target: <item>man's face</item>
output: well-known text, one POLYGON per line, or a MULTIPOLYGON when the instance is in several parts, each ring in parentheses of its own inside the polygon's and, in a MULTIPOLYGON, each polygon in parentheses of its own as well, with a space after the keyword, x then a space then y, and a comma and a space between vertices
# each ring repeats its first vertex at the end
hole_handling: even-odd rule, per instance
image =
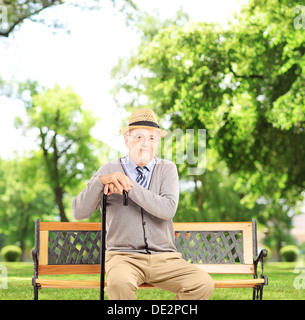
POLYGON ((124 137, 125 143, 129 150, 129 156, 137 165, 142 166, 146 165, 155 155, 157 151, 160 139, 160 135, 158 131, 153 129, 148 129, 140 128, 138 129, 134 129, 129 131, 124 137))

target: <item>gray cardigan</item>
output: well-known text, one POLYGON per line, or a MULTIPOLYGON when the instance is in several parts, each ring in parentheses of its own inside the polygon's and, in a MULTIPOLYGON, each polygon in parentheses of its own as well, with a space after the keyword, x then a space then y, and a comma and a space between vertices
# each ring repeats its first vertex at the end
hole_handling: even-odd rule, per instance
MULTIPOLYGON (((148 253, 175 252, 176 248, 174 244, 174 231, 172 218, 174 217, 177 208, 179 197, 179 180, 176 166, 172 161, 156 158, 156 163, 151 178, 149 187, 146 189, 136 182, 133 181, 133 186, 128 193, 128 206, 123 206, 123 196, 118 194, 114 194, 107 196, 107 233, 106 242, 107 250, 135 253, 148 253)), ((119 158, 108 163, 101 166, 88 183, 86 188, 73 200, 72 207, 72 213, 74 218, 78 220, 85 219, 91 216, 99 207, 102 211, 102 197, 104 186, 98 178, 102 175, 118 171, 125 173, 119 158)))

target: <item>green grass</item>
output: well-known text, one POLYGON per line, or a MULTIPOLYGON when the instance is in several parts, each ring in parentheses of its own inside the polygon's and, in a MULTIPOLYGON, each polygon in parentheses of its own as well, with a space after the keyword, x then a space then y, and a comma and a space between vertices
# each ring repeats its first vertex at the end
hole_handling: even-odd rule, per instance
MULTIPOLYGON (((305 300, 305 289, 295 289, 294 284, 296 277, 301 273, 293 273, 297 263, 280 262, 282 263, 267 263, 265 267, 265 273, 268 277, 269 281, 269 285, 264 288, 263 300, 305 300)), ((0 265, 6 266, 8 278, 8 289, 1 289, 1 270, 0 273, 0 300, 33 300, 32 278, 33 272, 33 267, 32 263, 16 263, 0 262, 0 265)), ((39 300, 99 300, 99 290, 95 289, 43 289, 39 291, 39 300)), ((252 288, 217 289, 216 288, 210 300, 248 300, 252 299, 252 288)), ((171 300, 175 294, 157 289, 142 289, 137 291, 137 296, 138 300, 171 300)), ((77 279, 98 280, 100 275, 66 275, 62 276, 55 276, 59 279, 77 279)), ((241 278, 241 276, 229 275, 213 275, 213 279, 230 279, 241 278)), ((45 276, 42 278, 56 278, 53 276, 45 276)), ((242 276, 242 278, 247 278, 247 276, 242 276)))

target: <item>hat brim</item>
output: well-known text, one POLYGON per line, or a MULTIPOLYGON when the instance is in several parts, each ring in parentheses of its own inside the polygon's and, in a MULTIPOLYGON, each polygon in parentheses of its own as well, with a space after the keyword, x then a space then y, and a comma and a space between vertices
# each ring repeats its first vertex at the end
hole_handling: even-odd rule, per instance
POLYGON ((149 126, 140 125, 136 125, 134 126, 128 126, 121 129, 120 128, 120 133, 121 135, 125 135, 129 130, 142 128, 147 129, 151 129, 155 130, 159 132, 162 138, 165 136, 166 136, 167 132, 166 131, 162 129, 149 126))

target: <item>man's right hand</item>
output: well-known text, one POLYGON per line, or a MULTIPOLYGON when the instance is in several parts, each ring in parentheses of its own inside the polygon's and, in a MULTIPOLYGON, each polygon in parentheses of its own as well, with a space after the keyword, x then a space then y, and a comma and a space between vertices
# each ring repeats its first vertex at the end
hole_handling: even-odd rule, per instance
POLYGON ((111 184, 111 183, 116 187, 120 194, 124 193, 123 192, 123 189, 128 192, 131 188, 133 185, 133 184, 129 177, 121 172, 118 171, 113 173, 103 175, 99 177, 99 179, 103 185, 111 184))

